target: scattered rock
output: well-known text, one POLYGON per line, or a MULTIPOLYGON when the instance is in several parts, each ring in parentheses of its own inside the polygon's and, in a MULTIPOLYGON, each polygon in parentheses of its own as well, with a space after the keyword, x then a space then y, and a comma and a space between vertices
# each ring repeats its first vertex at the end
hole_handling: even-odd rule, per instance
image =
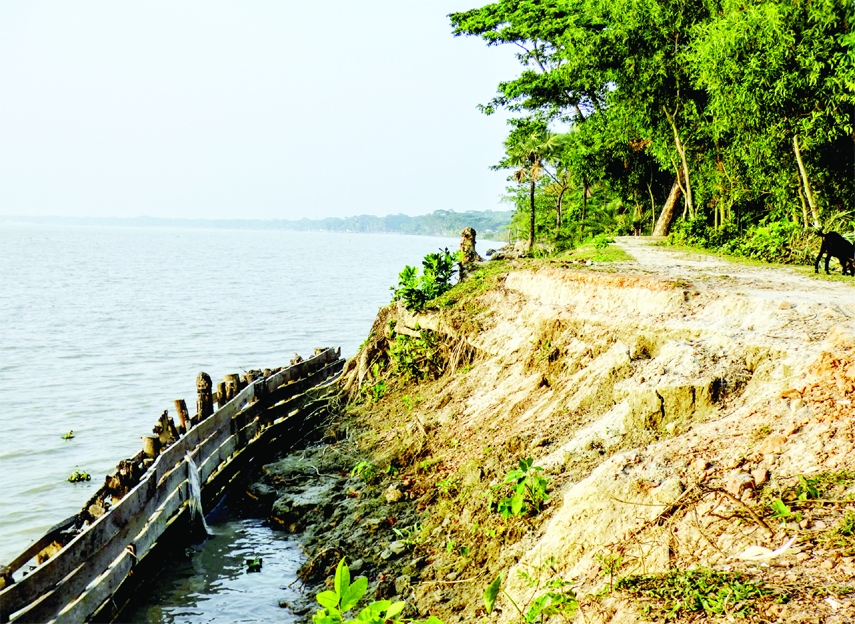
POLYGON ((271 512, 271 526, 294 533, 302 530, 310 519, 310 515, 319 507, 331 502, 332 483, 322 483, 309 485, 300 491, 283 495, 274 503, 271 512))
POLYGON ((392 503, 400 501, 403 497, 403 493, 400 491, 396 485, 390 485, 383 493, 385 499, 388 503, 392 503))
POLYGON ((395 586, 393 581, 386 579, 378 582, 375 591, 375 600, 383 600, 391 597, 395 595, 395 586))
POLYGON ((745 490, 750 490, 755 488, 755 482, 753 477, 745 472, 735 471, 728 476, 725 483, 725 489, 731 494, 739 499, 745 490))
POLYGON ((692 467, 694 471, 699 472, 705 472, 710 466, 710 462, 703 458, 696 458, 692 463, 692 467))
POLYGON ((781 434, 771 434, 761 443, 757 450, 758 453, 765 455, 778 452, 787 441, 787 437, 781 434))
POLYGON ((653 498, 659 502, 665 504, 670 504, 677 500, 683 492, 685 488, 682 482, 679 478, 673 477, 664 480, 659 486, 651 491, 653 498))
POLYGON ((399 541, 393 541, 381 552, 380 557, 383 561, 388 560, 403 553, 406 549, 406 543, 399 541))
POLYGON ((395 580, 394 585, 396 594, 400 596, 405 594, 405 592, 409 589, 411 581, 410 576, 404 574, 399 576, 395 580))
POLYGON ((751 476, 754 482, 754 487, 759 488, 766 484, 769 479, 769 471, 764 468, 757 468, 751 472, 751 476))

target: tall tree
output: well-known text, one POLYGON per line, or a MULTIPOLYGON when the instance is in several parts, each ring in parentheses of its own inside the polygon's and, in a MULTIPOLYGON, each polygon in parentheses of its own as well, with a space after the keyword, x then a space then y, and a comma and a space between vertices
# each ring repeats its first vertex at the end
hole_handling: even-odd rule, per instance
POLYGON ((555 150, 557 144, 556 135, 548 131, 546 122, 542 119, 534 118, 528 118, 520 120, 512 120, 514 128, 505 143, 506 157, 497 167, 504 168, 512 168, 516 171, 511 175, 518 184, 528 183, 529 187, 530 214, 529 225, 528 249, 532 251, 536 238, 536 209, 535 192, 537 183, 544 173, 544 162, 555 150))

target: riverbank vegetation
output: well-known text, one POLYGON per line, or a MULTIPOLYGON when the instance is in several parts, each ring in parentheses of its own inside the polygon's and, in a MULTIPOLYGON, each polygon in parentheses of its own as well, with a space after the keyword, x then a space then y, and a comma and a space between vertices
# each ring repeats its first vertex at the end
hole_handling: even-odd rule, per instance
POLYGON ((853 107, 855 100, 855 37, 852 33, 853 5, 843 0, 756 0, 746 3, 733 0, 501 0, 482 7, 449 15, 455 35, 480 37, 489 46, 515 46, 522 72, 499 83, 496 96, 480 107, 487 115, 502 109, 512 112, 504 159, 495 166, 511 172, 507 200, 517 208, 511 227, 520 239, 542 242, 559 251, 599 233, 672 235, 674 241, 764 260, 806 263, 819 244, 811 229, 854 231, 852 199, 855 195, 853 107))

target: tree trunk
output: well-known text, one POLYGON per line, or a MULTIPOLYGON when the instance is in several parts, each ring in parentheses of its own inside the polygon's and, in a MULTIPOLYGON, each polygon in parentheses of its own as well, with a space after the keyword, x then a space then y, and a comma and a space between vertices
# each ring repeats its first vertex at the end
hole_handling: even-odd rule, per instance
POLYGON ((797 136, 794 136, 793 144, 798 166, 803 181, 805 194, 812 214, 814 228, 819 229, 820 225, 819 216, 807 175, 801 155, 801 151, 798 143, 797 136))
POLYGON ((557 222, 556 224, 559 231, 562 224, 562 205, 563 195, 567 189, 565 188, 560 191, 557 201, 557 222))
POLYGON ((651 233, 655 229, 656 221, 656 215, 655 200, 652 191, 651 185, 647 184, 649 194, 651 203, 652 218, 651 229, 651 233))
MULTIPOLYGON (((683 180, 685 183, 685 191, 686 206, 690 218, 695 218, 695 214, 688 167, 685 148, 682 143, 679 136, 674 117, 670 115, 665 107, 663 107, 666 117, 670 123, 673 131, 676 149, 680 157, 683 170, 683 180)), ((678 110, 675 108, 674 116, 678 110)))
POLYGON ((803 225, 806 230, 810 227, 810 224, 808 214, 808 208, 802 188, 800 180, 798 187, 799 195, 802 207, 803 225))
POLYGON ((530 229, 528 243, 529 253, 532 252, 535 240, 535 181, 533 178, 530 182, 530 229))
POLYGON ((674 183, 653 231, 653 236, 667 236, 670 230, 671 225, 675 215, 675 210, 681 191, 680 176, 679 172, 674 183))
POLYGON ((583 186, 582 209, 582 222, 584 222, 586 218, 587 208, 587 199, 588 189, 587 178, 583 174, 583 186))

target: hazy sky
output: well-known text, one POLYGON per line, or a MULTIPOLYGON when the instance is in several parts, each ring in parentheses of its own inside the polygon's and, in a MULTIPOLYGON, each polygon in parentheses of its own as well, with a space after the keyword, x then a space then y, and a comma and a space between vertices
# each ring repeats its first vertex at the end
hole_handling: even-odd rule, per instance
POLYGON ((487 0, 336 0, 128 1, 6 0, 0 3, 0 214, 80 216, 172 216, 206 218, 294 218, 398 213, 421 214, 437 209, 469 210, 507 209, 498 203, 507 175, 487 169, 501 157, 505 118, 483 116, 475 106, 490 99, 498 82, 519 73, 512 49, 488 48, 477 39, 451 37, 447 14, 486 4, 487 0))

